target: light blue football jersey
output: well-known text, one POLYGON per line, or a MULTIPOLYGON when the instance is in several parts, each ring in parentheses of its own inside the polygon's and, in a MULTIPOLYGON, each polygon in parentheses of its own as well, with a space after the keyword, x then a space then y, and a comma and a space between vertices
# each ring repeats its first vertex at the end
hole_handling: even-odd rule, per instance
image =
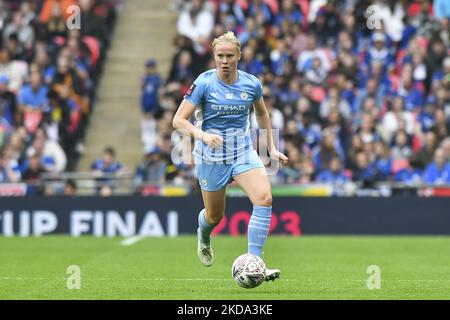
POLYGON ((229 85, 218 78, 216 69, 211 69, 199 75, 189 89, 184 98, 189 101, 197 107, 195 114, 195 126, 206 132, 221 135, 224 141, 222 147, 215 149, 208 146, 200 140, 196 140, 193 155, 202 159, 214 162, 221 162, 225 161, 229 163, 253 149, 250 132, 250 123, 249 118, 251 105, 262 97, 262 86, 258 78, 244 71, 238 70, 238 78, 233 84, 229 85))

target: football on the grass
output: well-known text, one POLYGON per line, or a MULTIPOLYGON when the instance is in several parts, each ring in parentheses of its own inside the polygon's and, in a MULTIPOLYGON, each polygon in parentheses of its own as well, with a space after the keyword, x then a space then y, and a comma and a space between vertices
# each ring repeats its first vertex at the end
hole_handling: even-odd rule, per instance
POLYGON ((260 285, 264 281, 265 277, 265 263, 259 256, 252 254, 247 253, 237 257, 232 266, 232 275, 235 282, 240 286, 244 288, 254 288, 260 285))

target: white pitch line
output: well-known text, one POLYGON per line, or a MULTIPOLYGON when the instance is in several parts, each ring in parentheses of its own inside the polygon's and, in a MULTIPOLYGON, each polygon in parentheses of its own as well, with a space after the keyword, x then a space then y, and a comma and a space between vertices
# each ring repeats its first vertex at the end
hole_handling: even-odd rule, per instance
POLYGON ((120 244, 123 246, 129 246, 134 244, 144 239, 144 237, 140 236, 132 236, 134 237, 125 238, 127 239, 122 240, 120 244))

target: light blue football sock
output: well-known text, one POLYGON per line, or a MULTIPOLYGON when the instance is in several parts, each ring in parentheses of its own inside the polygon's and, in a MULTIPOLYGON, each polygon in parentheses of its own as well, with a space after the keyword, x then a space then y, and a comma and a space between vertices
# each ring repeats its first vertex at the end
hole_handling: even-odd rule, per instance
POLYGON ((260 256, 261 256, 264 244, 265 244, 269 232, 271 217, 271 211, 272 207, 260 206, 253 206, 253 210, 248 227, 248 253, 254 254, 260 256))
POLYGON ((213 230, 215 226, 216 225, 211 225, 206 221, 205 214, 205 209, 202 209, 199 214, 198 218, 200 241, 208 245, 209 245, 211 240, 210 235, 213 230))

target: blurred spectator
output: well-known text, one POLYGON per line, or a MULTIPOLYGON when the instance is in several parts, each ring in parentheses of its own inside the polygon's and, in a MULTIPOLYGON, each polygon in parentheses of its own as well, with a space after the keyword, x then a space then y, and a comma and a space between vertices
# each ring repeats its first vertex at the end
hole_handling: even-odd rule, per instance
POLYGON ((109 184, 104 184, 100 187, 99 194, 102 197, 109 197, 113 195, 114 191, 112 187, 113 186, 107 185, 109 184))
POLYGON ((208 11, 204 6, 204 0, 193 0, 182 12, 179 17, 177 23, 177 29, 178 33, 187 37, 193 42, 196 52, 203 54, 208 44, 208 41, 214 26, 214 18, 211 12, 208 11))
POLYGON ((243 50, 241 59, 239 62, 238 67, 239 69, 254 75, 257 77, 263 72, 263 66, 262 62, 255 58, 254 51, 252 47, 248 46, 243 50))
POLYGON ((310 26, 311 30, 312 30, 319 40, 319 43, 324 46, 331 46, 335 44, 337 36, 341 28, 341 20, 339 19, 339 15, 336 11, 336 1, 331 0, 321 7, 316 14, 316 18, 314 22, 310 26))
POLYGON ((34 32, 33 28, 29 25, 27 21, 24 21, 23 16, 21 12, 16 12, 13 16, 12 21, 7 25, 3 31, 3 40, 5 44, 12 34, 16 35, 17 39, 26 49, 30 49, 32 47, 34 39, 34 32))
POLYGON ((67 158, 64 152, 60 146, 56 141, 48 139, 43 129, 39 128, 36 132, 35 137, 31 145, 27 150, 26 153, 29 158, 36 155, 40 157, 42 166, 47 172, 59 173, 64 171, 66 167, 67 162, 67 158))
POLYGON ((363 183, 363 187, 368 188, 373 187, 377 177, 377 173, 376 169, 369 161, 367 154, 364 152, 359 152, 356 156, 356 167, 353 171, 353 178, 352 176, 353 181, 359 181, 363 183))
POLYGON ((386 44, 387 40, 385 33, 380 31, 376 31, 373 35, 371 40, 373 41, 369 49, 366 57, 366 61, 367 65, 371 65, 373 62, 377 61, 381 63, 386 66, 388 70, 394 66, 394 57, 390 51, 386 44))
POLYGON ((376 141, 374 151, 375 154, 374 165, 377 171, 377 180, 382 181, 388 181, 392 174, 393 168, 393 159, 390 153, 389 147, 382 141, 376 141))
POLYGON ((290 23, 297 24, 302 24, 304 21, 304 17, 297 3, 296 3, 292 0, 282 0, 281 2, 280 9, 278 13, 275 17, 274 22, 276 26, 280 26, 282 22, 287 21, 290 23))
POLYGON ((380 138, 378 133, 377 132, 376 133, 374 120, 371 114, 367 113, 363 113, 361 117, 361 123, 356 132, 361 138, 361 139, 364 144, 370 143, 374 143, 374 142, 379 140, 380 138))
POLYGON ((448 137, 444 139, 441 144, 441 147, 444 153, 445 160, 446 162, 450 162, 450 137, 448 137))
POLYGON ((405 167, 399 170, 395 173, 393 181, 396 182, 400 182, 405 184, 414 185, 420 184, 421 180, 421 174, 422 174, 421 170, 417 169, 415 169, 409 165, 409 162, 408 165, 405 167))
POLYGON ((36 183, 40 181, 40 177, 42 173, 46 172, 42 166, 40 156, 37 154, 33 154, 35 155, 30 156, 28 160, 28 165, 22 176, 22 179, 26 182, 31 184, 36 183))
POLYGON ((91 171, 96 177, 97 186, 97 190, 98 194, 104 196, 108 196, 112 194, 112 189, 116 187, 117 181, 113 178, 127 172, 126 168, 123 164, 116 160, 116 155, 115 150, 111 147, 106 147, 101 158, 96 160, 92 163, 90 167, 91 171))
POLYGON ((330 130, 324 130, 321 144, 313 149, 312 152, 313 161, 315 169, 319 172, 321 171, 330 170, 330 162, 334 157, 338 157, 342 162, 344 159, 343 148, 339 145, 339 141, 337 140, 334 132, 330 130))
POLYGON ((53 2, 52 10, 51 11, 50 16, 46 24, 46 30, 47 36, 52 37, 52 38, 56 36, 66 36, 67 32, 66 25, 66 18, 64 17, 60 2, 53 2))
MULTIPOLYGON (((432 131, 428 131, 425 135, 424 144, 418 152, 412 156, 411 163, 414 167, 418 168, 423 170, 427 165, 433 161, 434 154, 437 147, 437 143, 436 134, 432 131)), ((450 158, 446 160, 447 162, 450 158)))
POLYGON ((0 125, 5 126, 5 128, 12 129, 16 122, 15 116, 17 109, 17 102, 16 95, 8 89, 9 80, 7 76, 0 76, 0 116, 2 120, 0 125))
POLYGON ((342 169, 341 161, 338 156, 334 156, 331 160, 329 169, 321 171, 318 175, 316 179, 316 181, 334 184, 341 184, 350 180, 348 178, 342 169))
POLYGON ((305 75, 306 79, 312 83, 312 84, 320 86, 324 84, 327 77, 327 72, 323 66, 322 67, 322 62, 320 58, 316 57, 313 57, 312 61, 312 65, 311 69, 308 70, 305 75))
POLYGON ((446 162, 444 152, 442 149, 436 149, 434 156, 434 161, 428 164, 425 169, 423 173, 423 179, 424 183, 429 184, 439 184, 450 183, 450 163, 446 162))
POLYGON ((161 150, 157 147, 155 147, 146 154, 144 160, 137 166, 136 171, 135 180, 138 185, 144 182, 155 183, 161 183, 165 182, 165 175, 167 163, 162 159, 161 154, 161 150))
POLYGON ((7 148, 2 150, 0 154, 0 182, 11 182, 9 183, 19 182, 21 178, 21 174, 19 166, 17 160, 13 158, 13 152, 11 148, 7 148))
POLYGON ((156 67, 156 61, 153 59, 149 59, 146 63, 146 72, 142 80, 142 94, 141 103, 142 111, 146 119, 150 119, 154 117, 155 114, 157 114, 159 106, 158 99, 159 89, 161 85, 161 80, 160 76, 157 72, 156 67))
POLYGON ((4 29, 4 27, 8 18, 8 15, 9 13, 5 5, 4 0, 0 0, 0 30, 4 29))
POLYGON ((66 196, 75 196, 77 193, 77 185, 74 179, 68 179, 65 184, 63 194, 66 196))
POLYGON ((306 143, 311 150, 320 142, 321 136, 321 127, 316 123, 314 119, 314 115, 312 111, 306 111, 303 113, 298 115, 297 119, 299 120, 298 126, 300 134, 302 135, 306 143))
POLYGON ((394 138, 394 143, 391 150, 391 155, 394 161, 395 160, 408 160, 412 155, 412 150, 409 144, 408 143, 408 136, 406 132, 404 131, 399 130, 396 134, 394 138))
POLYGON ((182 162, 181 164, 177 166, 177 174, 173 180, 174 184, 179 186, 188 185, 192 185, 196 183, 196 180, 194 172, 194 165, 186 165, 182 162))
POLYGON ((351 115, 351 111, 349 103, 344 99, 341 98, 338 87, 333 86, 329 88, 327 97, 323 100, 320 106, 320 118, 326 118, 331 110, 335 110, 345 119, 350 119, 351 115))
POLYGON ((42 119, 43 113, 47 104, 47 95, 48 89, 46 85, 42 83, 41 76, 39 73, 32 73, 30 76, 30 83, 23 86, 20 91, 18 96, 19 110, 23 113, 25 126, 28 131, 33 134, 36 130, 40 123, 42 119))
POLYGON ((297 71, 303 72, 311 68, 312 64, 312 59, 316 57, 320 59, 321 65, 327 72, 330 68, 330 62, 324 50, 319 48, 317 45, 317 39, 315 35, 309 34, 307 42, 306 49, 301 52, 298 58, 297 63, 297 71))
POLYGON ((125 170, 124 165, 116 160, 116 155, 115 150, 111 147, 106 147, 103 152, 102 158, 95 160, 91 165, 91 170, 95 173, 99 174, 100 176, 104 174, 112 174, 121 172, 125 170))
POLYGON ((18 92, 22 85, 24 81, 25 77, 27 73, 27 63, 24 61, 12 60, 9 52, 6 47, 0 47, 0 76, 4 76, 8 77, 9 81, 9 89, 14 92, 18 92))

